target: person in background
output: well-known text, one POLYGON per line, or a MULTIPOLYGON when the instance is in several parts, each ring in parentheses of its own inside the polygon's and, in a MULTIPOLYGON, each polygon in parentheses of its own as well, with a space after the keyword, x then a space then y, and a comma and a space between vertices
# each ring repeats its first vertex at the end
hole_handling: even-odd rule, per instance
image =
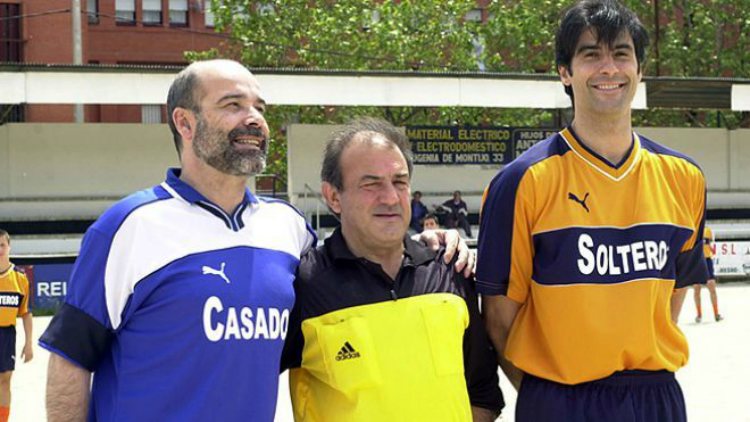
MULTIPOLYGON (((723 320, 723 316, 719 313, 714 266, 713 257, 714 259, 713 244, 713 234, 710 228, 706 225, 703 235, 703 248, 708 270, 709 278, 706 284, 710 294, 710 298, 713 310, 714 318, 716 322, 723 320)), ((701 284, 696 284, 693 286, 694 292, 694 299, 696 310, 695 322, 698 323, 702 322, 701 284)))
POLYGON ((422 221, 426 214, 427 215, 428 211, 427 207, 421 202, 422 194, 419 190, 412 193, 411 208, 411 213, 410 228, 416 232, 421 233, 423 229, 422 226, 422 221))
POLYGON ((11 379, 15 368, 16 352, 16 321, 19 316, 23 324, 25 339, 21 354, 24 363, 29 362, 33 357, 32 333, 33 329, 32 314, 29 308, 29 282, 25 274, 18 270, 10 261, 11 240, 10 235, 6 230, 0 229, 0 422, 7 422, 9 418, 11 401, 11 379))
POLYGON ((423 218, 422 222, 422 226, 423 230, 435 230, 440 228, 438 218, 435 214, 431 213, 429 213, 423 218))
POLYGON ((462 200, 460 191, 457 190, 453 192, 453 198, 438 206, 447 212, 444 225, 448 228, 461 228, 469 238, 473 237, 472 233, 471 226, 468 220, 468 207, 465 201, 462 200))

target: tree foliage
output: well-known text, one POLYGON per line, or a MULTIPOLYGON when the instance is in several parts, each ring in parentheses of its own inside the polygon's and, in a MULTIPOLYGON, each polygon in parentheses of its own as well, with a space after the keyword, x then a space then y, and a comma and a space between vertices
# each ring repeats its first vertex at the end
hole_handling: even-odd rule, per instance
MULTIPOLYGON (((484 23, 467 18, 467 13, 477 8, 477 0, 277 0, 261 1, 239 0, 212 0, 217 30, 229 34, 232 40, 225 50, 193 53, 188 56, 194 59, 220 55, 237 58, 250 67, 374 70, 554 73, 554 38, 559 19, 570 0, 492 0, 484 3, 484 23)), ((654 1, 626 0, 625 4, 635 11, 649 31, 652 41, 644 71, 646 75, 715 77, 720 76, 748 77, 750 73, 750 3, 746 0, 659 0, 657 9, 654 1)), ((545 110, 471 108, 377 107, 337 107, 323 105, 316 107, 279 106, 271 108, 266 115, 277 139, 272 148, 269 172, 286 175, 284 129, 288 123, 341 123, 353 116, 364 114, 382 116, 396 124, 441 124, 547 126, 553 125, 553 113, 545 110)), ((682 110, 650 110, 634 112, 635 125, 704 126, 722 122, 729 127, 750 123, 750 116, 729 112, 682 110)))
POLYGON ((717 77, 724 76, 747 77, 750 73, 750 3, 746 0, 717 0, 704 2, 681 0, 660 0, 659 20, 667 22, 662 27, 659 34, 659 55, 657 59, 652 53, 652 63, 658 59, 660 75, 717 77))
POLYGON ((363 70, 367 69, 464 70, 472 66, 474 55, 469 47, 478 23, 464 21, 460 18, 474 6, 473 0, 377 2, 366 0, 280 0, 261 2, 250 2, 242 0, 224 0, 215 5, 217 30, 230 31, 241 46, 241 59, 249 65, 259 67, 292 67, 363 70))
POLYGON ((488 71, 538 73, 554 73, 554 46, 555 34, 561 13, 571 2, 566 0, 518 1, 495 1, 490 2, 487 8, 489 18, 480 31, 485 44, 484 60, 488 71))

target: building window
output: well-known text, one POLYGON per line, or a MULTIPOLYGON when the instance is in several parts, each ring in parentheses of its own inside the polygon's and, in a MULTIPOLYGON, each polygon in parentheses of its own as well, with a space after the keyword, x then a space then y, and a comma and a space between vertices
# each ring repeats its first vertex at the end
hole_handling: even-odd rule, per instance
POLYGON ((169 19, 170 25, 175 26, 188 26, 188 0, 169 0, 169 19))
POLYGON ((120 25, 135 25, 135 0, 116 0, 115 7, 116 23, 120 25))
POLYGON ((145 124, 157 124, 162 123, 162 105, 142 105, 141 110, 141 122, 145 124))
POLYGON ((205 26, 208 27, 214 27, 215 25, 215 16, 211 7, 213 1, 209 0, 204 0, 204 8, 205 26))
POLYGON ((25 109, 24 104, 0 104, 0 126, 6 123, 21 122, 25 122, 25 109))
POLYGON ((143 11, 142 20, 145 25, 162 25, 162 4, 161 0, 143 0, 143 11))
POLYGON ((21 37, 21 32, 20 4, 4 4, 0 3, 0 62, 23 62, 23 43, 21 37))
POLYGON ((89 24, 95 25, 99 23, 99 15, 98 0, 87 0, 86 5, 86 11, 89 24))

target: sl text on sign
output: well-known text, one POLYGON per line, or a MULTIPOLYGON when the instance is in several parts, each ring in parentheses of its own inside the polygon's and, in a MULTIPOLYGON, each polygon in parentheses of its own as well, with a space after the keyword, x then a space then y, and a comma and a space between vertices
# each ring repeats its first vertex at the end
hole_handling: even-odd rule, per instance
POLYGON ((415 164, 438 164, 442 165, 451 164, 507 164, 536 143, 552 135, 556 132, 549 129, 502 127, 446 126, 406 126, 406 133, 412 145, 412 150, 415 164))

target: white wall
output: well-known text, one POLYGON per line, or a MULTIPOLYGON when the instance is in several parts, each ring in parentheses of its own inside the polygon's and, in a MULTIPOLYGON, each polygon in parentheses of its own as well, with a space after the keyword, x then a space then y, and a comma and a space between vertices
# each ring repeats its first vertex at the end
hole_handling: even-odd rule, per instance
MULTIPOLYGON (((8 124, 0 126, 0 220, 95 218, 115 200, 132 192, 162 182, 167 167, 179 165, 168 125, 114 124, 8 124)), ((639 130, 644 135, 691 156, 701 165, 706 175, 709 189, 709 206, 750 206, 750 130, 644 128, 639 130)), ((445 201, 453 190, 463 191, 471 209, 478 210, 483 189, 500 168, 492 166, 416 165, 412 189, 424 191, 427 205, 445 201)), ((289 129, 289 189, 293 203, 309 212, 315 212, 317 203, 309 199, 306 204, 299 199, 307 182, 317 193, 320 183, 319 174, 323 145, 336 126, 310 125, 292 125, 289 129)))
MULTIPOLYGON (((657 142, 690 156, 700 165, 706 175, 710 207, 750 207, 750 130, 740 130, 681 128, 636 128, 637 132, 657 142)), ((428 206, 448 199, 452 191, 461 190, 470 208, 474 211, 479 209, 483 190, 501 166, 462 165, 416 165, 412 181, 412 189, 424 192, 424 201, 428 206)), ((290 127, 288 132, 289 152, 289 193, 294 203, 308 213, 315 211, 315 202, 311 200, 302 201, 304 183, 308 183, 314 190, 319 191, 320 180, 319 173, 323 149, 328 136, 340 126, 330 125, 309 125, 297 124, 290 127)))
POLYGON ((730 163, 730 168, 734 170, 730 175, 730 188, 734 190, 750 190, 750 129, 730 131, 729 149, 730 163))
POLYGON ((729 137, 732 132, 724 129, 666 128, 636 128, 637 132, 663 145, 687 155, 697 162, 703 170, 706 177, 707 189, 712 190, 726 190, 730 189, 729 179, 731 170, 729 156, 729 137))
POLYGON ((166 168, 179 164, 168 125, 118 124, 7 124, 0 127, 0 219, 24 220, 29 219, 94 218, 117 199, 135 191, 160 183, 164 178, 166 168))
MULTIPOLYGON (((305 182, 317 193, 320 189, 320 168, 325 144, 329 136, 342 127, 333 125, 318 125, 296 124, 288 128, 288 189, 292 203, 307 211, 314 211, 314 201, 308 200, 306 205, 303 197, 305 192, 304 188, 305 182)), ((412 180, 412 191, 419 190, 423 192, 423 202, 429 206, 434 203, 441 203, 451 196, 444 193, 461 189, 470 208, 478 209, 484 187, 499 170, 500 166, 462 165, 416 165, 412 180)))
POLYGON ((177 156, 167 125, 116 124, 8 124, 10 138, 8 171, 9 185, 8 196, 17 197, 121 196, 135 190, 157 183, 164 177, 165 167, 177 165, 177 156))

